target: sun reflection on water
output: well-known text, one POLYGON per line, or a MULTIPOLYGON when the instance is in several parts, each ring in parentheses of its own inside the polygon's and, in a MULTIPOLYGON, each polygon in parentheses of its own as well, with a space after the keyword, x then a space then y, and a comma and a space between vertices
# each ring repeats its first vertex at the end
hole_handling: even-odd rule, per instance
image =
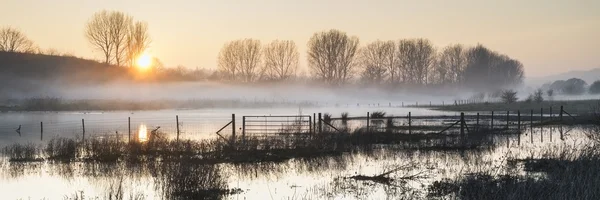
POLYGON ((148 140, 147 129, 145 124, 140 124, 138 134, 138 140, 141 142, 146 142, 148 140))

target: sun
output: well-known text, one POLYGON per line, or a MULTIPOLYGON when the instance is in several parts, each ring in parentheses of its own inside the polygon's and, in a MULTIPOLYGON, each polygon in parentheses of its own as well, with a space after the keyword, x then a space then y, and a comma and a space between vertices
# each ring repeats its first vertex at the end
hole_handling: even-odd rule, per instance
POLYGON ((151 55, 146 52, 144 52, 137 58, 136 63, 139 68, 144 69, 145 69, 149 68, 152 64, 152 59, 151 55))

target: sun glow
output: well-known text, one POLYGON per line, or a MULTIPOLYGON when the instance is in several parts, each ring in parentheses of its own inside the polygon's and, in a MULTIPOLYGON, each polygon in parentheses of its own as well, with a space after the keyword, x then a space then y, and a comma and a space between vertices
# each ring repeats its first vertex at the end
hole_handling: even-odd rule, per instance
POLYGON ((139 126, 138 137, 139 142, 144 142, 148 140, 147 129, 145 125, 143 124, 142 124, 139 126))
POLYGON ((150 67, 152 64, 152 57, 149 53, 145 52, 138 57, 136 63, 138 67, 142 69, 146 69, 150 67))

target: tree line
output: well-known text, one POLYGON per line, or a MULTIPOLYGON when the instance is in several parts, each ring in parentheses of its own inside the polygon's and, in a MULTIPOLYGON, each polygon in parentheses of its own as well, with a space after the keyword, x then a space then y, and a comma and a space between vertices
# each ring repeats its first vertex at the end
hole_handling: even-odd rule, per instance
MULTIPOLYGON (((333 29, 312 34, 308 42, 306 56, 310 80, 333 85, 360 84, 387 87, 407 86, 412 87, 456 87, 480 90, 509 88, 521 84, 524 77, 522 62, 492 50, 480 44, 473 47, 466 47, 460 44, 449 45, 440 49, 434 46, 430 40, 423 38, 392 40, 383 41, 379 40, 362 45, 358 37, 349 35, 342 31, 333 29)), ((300 53, 295 42, 290 40, 276 40, 263 45, 259 40, 248 38, 226 42, 220 51, 217 60, 217 70, 210 75, 211 79, 240 82, 285 81, 298 78, 300 53)), ((92 15, 85 27, 84 35, 92 47, 102 54, 104 63, 117 66, 133 66, 136 59, 149 48, 151 42, 148 30, 148 24, 142 21, 137 21, 131 16, 122 12, 103 10, 92 15)), ((9 27, 0 30, 0 51, 29 52, 35 49, 34 43, 18 30, 9 27)), ((191 70, 177 69, 178 73, 188 72, 198 74, 207 74, 191 70)), ((161 63, 157 58, 154 63, 161 63)))
MULTIPOLYGON (((355 83, 375 85, 400 86, 455 86, 476 89, 495 89, 512 87, 522 83, 524 76, 522 63, 507 56, 491 50, 481 45, 467 48, 459 44, 451 45, 439 50, 434 46, 430 40, 422 38, 412 39, 403 39, 396 41, 382 41, 378 40, 361 46, 358 37, 348 35, 344 32, 337 30, 330 30, 316 33, 308 40, 307 60, 309 71, 313 79, 332 85, 339 85, 355 83)), ((250 39, 243 39, 229 42, 224 45, 220 51, 218 61, 219 71, 229 80, 252 82, 264 80, 284 80, 294 77, 298 71, 299 55, 296 44, 292 41, 286 40, 282 41, 276 40, 262 47, 260 40, 250 39)))

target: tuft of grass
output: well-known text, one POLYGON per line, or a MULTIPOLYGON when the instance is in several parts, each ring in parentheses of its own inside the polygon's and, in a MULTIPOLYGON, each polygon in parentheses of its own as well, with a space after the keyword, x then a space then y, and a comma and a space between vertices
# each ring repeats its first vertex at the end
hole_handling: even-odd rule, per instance
POLYGON ((380 119, 385 117, 386 116, 386 112, 382 111, 374 111, 376 112, 372 112, 370 117, 373 119, 380 119))
POLYGON ((61 138, 52 138, 47 144, 44 151, 48 159, 54 160, 69 161, 76 159, 79 155, 79 146, 78 142, 73 139, 61 138))

